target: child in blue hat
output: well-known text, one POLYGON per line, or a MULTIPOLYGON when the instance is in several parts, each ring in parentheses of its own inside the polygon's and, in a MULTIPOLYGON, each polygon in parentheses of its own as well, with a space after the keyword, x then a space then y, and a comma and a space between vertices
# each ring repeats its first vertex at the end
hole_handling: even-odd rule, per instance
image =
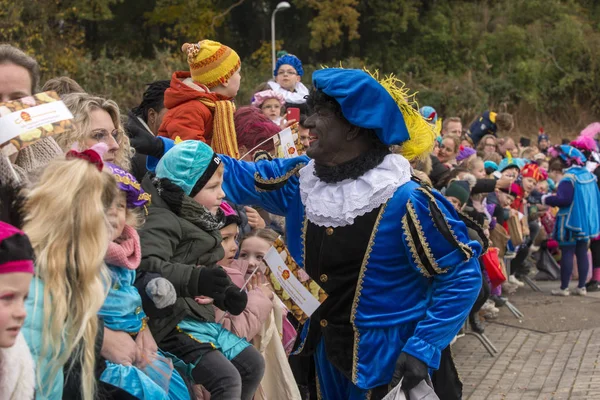
POLYGON ((304 73, 302 63, 299 58, 291 54, 285 54, 277 60, 273 74, 275 80, 267 82, 272 90, 282 95, 287 105, 290 106, 306 103, 306 96, 308 96, 309 92, 305 85, 301 83, 301 79, 304 73))

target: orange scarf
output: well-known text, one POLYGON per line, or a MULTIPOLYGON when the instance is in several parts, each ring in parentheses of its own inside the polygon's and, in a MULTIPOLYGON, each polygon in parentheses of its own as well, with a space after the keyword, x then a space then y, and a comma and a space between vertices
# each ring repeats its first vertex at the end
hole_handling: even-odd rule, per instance
POLYGON ((199 98, 199 101, 211 110, 214 116, 213 129, 213 134, 211 146, 216 153, 227 155, 236 159, 240 158, 234 122, 234 118, 235 106, 233 102, 229 100, 221 100, 215 102, 206 98, 199 98))

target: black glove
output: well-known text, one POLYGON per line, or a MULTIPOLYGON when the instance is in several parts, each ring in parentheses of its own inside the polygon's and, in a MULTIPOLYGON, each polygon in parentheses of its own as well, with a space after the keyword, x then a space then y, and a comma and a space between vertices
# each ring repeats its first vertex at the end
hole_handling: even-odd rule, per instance
POLYGON ((248 298, 246 291, 241 291, 237 286, 233 285, 226 289, 224 299, 224 309, 233 315, 238 315, 242 313, 247 306, 248 298))
POLYGON ((540 192, 536 190, 533 190, 529 196, 527 200, 530 204, 534 205, 538 204, 542 204, 542 201, 543 193, 540 192))
POLYGON ((162 140, 156 137, 149 132, 138 129, 129 129, 128 133, 130 140, 131 145, 136 151, 138 153, 154 157, 159 159, 163 156, 164 150, 164 144, 162 140))
POLYGON ((428 366, 420 360, 406 353, 402 352, 399 357, 396 363, 396 366, 392 381, 392 386, 397 386, 402 378, 402 390, 409 391, 419 384, 421 381, 426 379, 428 375, 428 366))
POLYGON ((220 267, 212 267, 198 266, 192 274, 190 281, 188 284, 188 290, 192 296, 207 296, 213 298, 223 297, 226 289, 233 284, 232 283, 226 272, 220 267))

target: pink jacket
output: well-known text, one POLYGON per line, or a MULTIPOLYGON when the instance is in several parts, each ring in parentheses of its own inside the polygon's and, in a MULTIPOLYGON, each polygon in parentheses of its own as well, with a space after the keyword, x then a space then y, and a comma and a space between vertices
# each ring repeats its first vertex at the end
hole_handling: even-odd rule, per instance
MULTIPOLYGON (((248 292, 248 301, 247 306, 243 313, 237 316, 230 315, 215 307, 215 320, 222 324, 228 330, 236 334, 237 336, 245 338, 250 341, 259 333, 264 323, 268 318, 273 306, 273 302, 265 295, 260 288, 255 288, 248 292)), ((241 288, 245 282, 245 275, 248 268, 248 262, 240 260, 234 260, 230 267, 224 267, 225 270, 236 285, 241 288)))

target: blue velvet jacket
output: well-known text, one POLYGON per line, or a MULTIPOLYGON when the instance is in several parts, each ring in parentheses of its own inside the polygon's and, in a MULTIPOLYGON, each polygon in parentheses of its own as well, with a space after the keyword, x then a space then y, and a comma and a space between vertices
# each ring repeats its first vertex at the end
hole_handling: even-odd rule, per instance
MULTIPOLYGON (((477 260, 481 252, 480 244, 469 239, 466 228, 449 202, 438 193, 412 180, 400 187, 380 210, 361 268, 350 319, 354 332, 352 382, 363 390, 390 383, 398 355, 403 351, 421 360, 434 370, 439 367, 441 351, 447 347, 464 322, 480 290, 481 274, 477 260)), ((272 213, 285 216, 288 249, 301 267, 304 261, 305 214, 299 190, 298 170, 309 161, 307 157, 250 163, 222 156, 225 172, 223 188, 229 200, 237 204, 259 205, 272 213), (256 190, 269 185, 277 190, 270 191, 256 190)))
POLYGON ((117 331, 122 331, 130 333, 138 333, 142 327, 142 321, 146 316, 143 310, 141 297, 137 289, 134 285, 136 271, 112 265, 108 265, 111 278, 111 287, 104 303, 98 314, 104 321, 105 327, 117 331))

